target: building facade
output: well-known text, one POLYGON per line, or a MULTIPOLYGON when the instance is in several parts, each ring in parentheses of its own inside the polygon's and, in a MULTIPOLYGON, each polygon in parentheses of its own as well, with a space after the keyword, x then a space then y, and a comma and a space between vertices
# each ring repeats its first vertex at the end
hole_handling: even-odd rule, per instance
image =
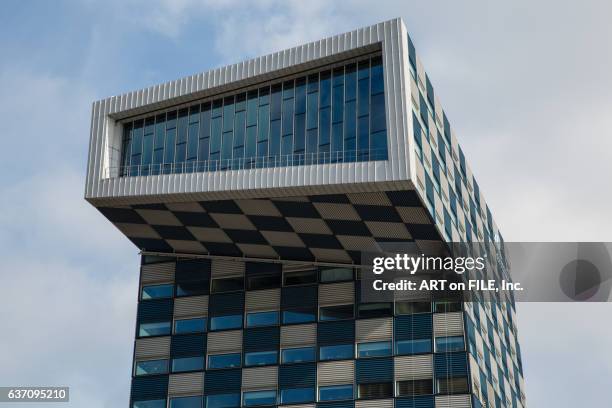
POLYGON ((410 242, 422 247, 435 243, 472 242, 496 257, 503 256, 503 240, 401 19, 395 19, 204 73, 94 102, 85 198, 142 251, 130 408, 219 408, 266 406, 334 408, 525 407, 524 387, 513 299, 489 302, 434 297, 423 302, 398 296, 393 302, 366 303, 359 294, 361 252, 387 242, 410 242))

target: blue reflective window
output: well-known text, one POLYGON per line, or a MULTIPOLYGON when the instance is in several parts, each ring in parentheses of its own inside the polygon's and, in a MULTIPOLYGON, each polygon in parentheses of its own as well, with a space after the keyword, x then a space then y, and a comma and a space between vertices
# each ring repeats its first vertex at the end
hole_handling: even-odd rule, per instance
POLYGON ((344 345, 339 345, 321 346, 319 349, 319 360, 329 360, 350 359, 354 358, 354 344, 342 344, 344 345))
POLYGON ((392 354, 392 347, 390 341, 384 341, 382 342, 361 343, 357 345, 357 353, 360 358, 371 357, 377 357, 388 356, 392 354))
POLYGON ((299 363, 304 362, 315 361, 316 357, 315 351, 315 347, 303 347, 301 348, 294 348, 286 349, 282 350, 281 355, 282 364, 299 363))
POLYGON ((251 327, 266 326, 277 325, 279 321, 279 312, 275 311, 269 312, 262 312, 248 313, 246 319, 247 327, 251 327))
POLYGON ((447 337, 439 337, 435 339, 436 352, 446 352, 461 351, 465 349, 464 338, 463 336, 451 336, 447 337))
POLYGON ((215 316, 210 318, 210 331, 233 329, 242 328, 243 315, 226 315, 224 316, 215 316))
POLYGON ((214 369, 235 368, 241 366, 241 353, 234 353, 230 354, 208 355, 208 369, 214 369))
POLYGON ((431 339, 415 339, 413 340, 400 340, 396 341, 396 354, 401 355, 414 354, 427 353, 431 353, 432 349, 431 343, 431 339))
POLYGON ((170 401, 169 408, 201 408, 203 401, 203 397, 199 396, 192 396, 190 397, 183 397, 171 398, 170 401))
POLYGON ((177 334, 206 332, 207 318, 194 318, 192 319, 183 319, 175 321, 174 333, 177 334))
POLYGON ((153 375, 158 374, 164 374, 168 372, 168 360, 151 360, 147 361, 137 361, 135 364, 134 375, 137 376, 153 375))
POLYGON ((171 333, 171 324, 169 321, 167 322, 140 323, 139 328, 139 337, 147 337, 154 336, 167 335, 171 333))
POLYGON ((140 401, 136 401, 132 403, 132 408, 166 408, 166 401, 167 400, 164 399, 160 400, 154 400, 140 401))
POLYGON ((315 392, 314 388, 292 388, 281 390, 280 395, 280 400, 281 404, 292 404, 308 402, 314 401, 315 397, 315 392))
POLYGON ((297 309, 295 310, 289 310, 283 311, 283 324, 288 324, 303 323, 314 322, 316 319, 316 315, 314 310, 310 309, 297 309))
POLYGON ((218 394, 216 395, 208 395, 206 398, 206 408, 229 408, 240 407, 240 394, 218 394))
POLYGON ((278 352, 275 350, 271 351, 264 351, 245 353, 245 366, 257 366, 266 365, 277 364, 278 360, 278 352))
POLYGON ((325 386, 319 387, 319 401, 323 401, 346 400, 353 399, 353 384, 348 384, 344 385, 325 386))
POLYGON ((173 284, 166 284, 162 285, 143 286, 141 294, 141 299, 144 300, 160 298, 168 298, 173 296, 173 292, 174 286, 173 284))
POLYGON ((249 407, 250 406, 255 406, 276 405, 276 390, 268 390, 266 391, 261 391, 243 392, 243 406, 249 407))
POLYGON ((172 372, 176 373, 176 372, 199 371, 204 370, 204 357, 186 357, 184 358, 176 358, 172 360, 172 372))

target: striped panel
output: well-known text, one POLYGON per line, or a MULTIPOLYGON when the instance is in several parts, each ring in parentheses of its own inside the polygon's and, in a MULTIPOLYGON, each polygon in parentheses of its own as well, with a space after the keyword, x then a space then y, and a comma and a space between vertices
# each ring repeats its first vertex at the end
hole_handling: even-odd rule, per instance
POLYGON ((280 341, 281 347, 302 346, 306 346, 315 345, 317 341, 317 324, 304 324, 300 325, 281 326, 281 332, 280 341))
POLYGON ((433 363, 431 354, 426 354, 422 355, 397 356, 394 360, 395 381, 412 380, 429 379, 433 378, 433 363))
POLYGON ((164 263, 159 263, 144 265, 141 268, 141 284, 145 284, 157 282, 159 283, 164 282, 173 282, 175 273, 175 262, 162 262, 164 263))
POLYGON ((135 346, 135 359, 138 360, 143 359, 164 358, 168 358, 170 354, 170 344, 171 336, 166 336, 164 337, 146 338, 136 339, 135 346))
POLYGON ((278 366, 270 366, 266 367, 246 368, 242 370, 242 390, 257 389, 264 389, 275 388, 277 387, 278 371, 278 366))
POLYGON ((469 393, 464 395, 453 395, 435 396, 435 408, 471 408, 471 399, 469 393))
POLYGON ((183 317, 202 317, 208 315, 208 310, 209 296, 203 295, 204 296, 179 297, 175 298, 174 305, 174 318, 183 317))
POLYGON ((208 333, 207 349, 209 353, 228 352, 240 352, 242 348, 242 330, 229 330, 231 331, 212 332, 208 333))
POLYGON ((430 395, 420 396, 405 398, 396 398, 396 404, 395 408, 435 408, 434 397, 430 395))
POLYGON ((193 372, 195 373, 175 374, 171 374, 169 377, 168 392, 169 396, 186 395, 198 395, 203 392, 204 384, 204 372, 193 372))
POLYGON ((221 260, 213 259, 212 264, 211 277, 214 278, 219 277, 240 276, 244 276, 245 268, 244 262, 240 261, 225 260, 221 260))
POLYGON ((356 401, 355 404, 355 408, 393 408, 393 399, 376 399, 374 400, 364 400, 356 401))
POLYGON ((355 297, 354 282, 348 282, 320 285, 319 288, 319 305, 322 306, 330 305, 353 304, 355 297))
POLYGON ((318 376, 318 386, 327 385, 333 385, 352 384, 354 381, 354 375, 355 371, 354 360, 345 361, 323 362, 318 364, 318 368, 317 372, 318 376))
POLYGON ((280 289, 276 288, 274 289, 251 291, 247 291, 245 297, 245 309, 247 312, 254 311, 259 311, 278 310, 280 307, 280 289))
POLYGON ((391 340, 393 333, 393 318, 389 317, 390 318, 362 319, 356 321, 356 341, 376 341, 391 340))
POLYGON ((433 319, 433 324, 434 336, 438 337, 443 336, 459 336, 463 335, 463 312, 452 312, 450 313, 438 313, 434 314, 433 319))

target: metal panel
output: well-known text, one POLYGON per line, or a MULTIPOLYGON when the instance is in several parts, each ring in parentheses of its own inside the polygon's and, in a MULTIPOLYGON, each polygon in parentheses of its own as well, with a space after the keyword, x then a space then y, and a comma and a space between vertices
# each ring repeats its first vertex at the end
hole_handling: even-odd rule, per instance
POLYGON ((459 336, 463 335, 463 312, 452 312, 450 313, 438 313, 434 314, 433 319, 433 324, 434 336, 438 337, 441 336, 459 336))
POLYGON ((471 408, 471 399, 469 393, 464 395, 453 395, 435 396, 435 408, 471 408))
POLYGON ((159 263, 144 265, 141 268, 141 284, 173 282, 174 281, 175 267, 175 262, 162 262, 164 263, 159 263))
POLYGON ((389 317, 387 318, 361 319, 356 321, 356 341, 378 341, 391 340, 393 333, 393 318, 389 317))
POLYGON ((173 299, 153 299, 139 302, 137 312, 137 316, 138 322, 171 320, 173 312, 173 299))
POLYGON ((275 388, 277 387, 278 371, 278 366, 270 366, 266 367, 246 368, 242 370, 242 390, 257 389, 264 389, 275 388))
POLYGON ((138 360, 143 359, 164 358, 168 358, 170 354, 170 343, 171 337, 169 336, 149 338, 136 339, 135 346, 135 359, 138 360))
POLYGON ((317 286, 299 286, 293 287, 291 286, 282 288, 281 299, 281 307, 284 309, 295 307, 316 307, 317 303, 317 286))
POLYGON ((169 396, 190 395, 197 395, 202 394, 204 386, 204 372, 193 372, 195 373, 175 374, 171 374, 169 377, 168 392, 169 396))
POLYGON ((204 394, 218 394, 239 393, 241 386, 241 369, 226 369, 224 370, 210 370, 206 372, 206 380, 204 386, 204 394))
POLYGON ((279 345, 279 334, 280 330, 279 327, 259 327, 257 328, 249 328, 244 330, 243 341, 243 348, 245 352, 262 351, 274 349, 278 349, 279 345))
POLYGON ((376 383, 392 381, 394 376, 393 367, 393 358, 372 358, 370 359, 361 359, 357 360, 356 373, 356 381, 358 384, 365 383, 376 383))
POLYGON ((405 315, 396 317, 394 325, 395 340, 432 338, 432 315, 427 313, 428 314, 405 315))
POLYGON ((332 385, 353 384, 354 380, 355 367, 354 366, 354 360, 325 362, 318 363, 318 368, 317 372, 318 376, 318 386, 327 385, 332 385))
POLYGON ((319 285, 319 305, 322 306, 333 305, 352 304, 354 303, 355 295, 354 282, 349 282, 319 285))
POLYGON ((208 315, 208 304, 209 298, 206 294, 202 296, 195 296, 180 298, 175 298, 174 305, 174 318, 193 317, 202 317, 208 315))
POLYGON ((245 309, 247 312, 276 310, 280 309, 280 291, 279 287, 274 289, 252 291, 247 291, 245 295, 245 309))
POLYGON ((205 355, 206 353, 206 334, 197 333, 195 334, 185 334, 172 336, 171 347, 171 355, 173 358, 178 357, 185 357, 205 355))
POLYGON ((317 324, 304 324, 300 325, 281 326, 281 334, 280 343, 282 348, 315 345, 317 342, 317 324))
POLYGON ((433 362, 431 353, 422 355, 398 356, 394 358, 395 381, 410 380, 429 379, 433 378, 433 362))
POLYGON ((466 352, 460 352, 456 353, 450 353, 434 354, 434 369, 436 378, 462 376, 466 376, 468 371, 466 352))
POLYGON ((393 399, 377 399, 373 400, 365 400, 355 401, 355 408, 393 408, 393 399))
POLYGON ((318 327, 317 340, 319 345, 326 345, 341 344, 354 343, 355 339, 355 320, 346 320, 344 321, 336 321, 319 323, 318 327))
POLYGON ((237 260, 239 261, 214 259, 212 262, 211 278, 215 278, 220 277, 239 276, 243 276, 245 269, 245 265, 243 261, 237 260))
POLYGON ((168 375, 156 375, 158 376, 136 377, 132 378, 131 391, 131 400, 160 399, 165 399, 167 394, 168 386, 168 375))
POLYGON ((293 388, 314 387, 316 384, 316 363, 300 363, 302 364, 281 365, 279 371, 279 387, 282 389, 293 388))
POLYGON ((242 330, 229 330, 231 331, 212 332, 208 333, 207 349, 208 353, 231 352, 240 352, 242 348, 242 330))

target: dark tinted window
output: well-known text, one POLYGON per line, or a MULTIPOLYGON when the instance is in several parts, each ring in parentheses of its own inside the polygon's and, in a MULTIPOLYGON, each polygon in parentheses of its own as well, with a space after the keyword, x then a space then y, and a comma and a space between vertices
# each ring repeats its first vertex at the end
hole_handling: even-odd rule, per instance
POLYGON ((212 282, 211 293, 229 292, 234 291, 239 291, 244 289, 244 277, 231 277, 229 278, 225 278, 213 279, 212 282))
POLYGON ((317 282, 317 270, 311 270, 308 271, 285 272, 283 276, 284 278, 284 284, 285 286, 306 284, 315 283, 317 282))
POLYGON ((397 388, 398 396, 405 396, 428 395, 433 394, 433 383, 432 379, 420 379, 422 380, 417 380, 399 381, 397 384, 397 388))
POLYGON ((387 398, 393 397, 393 383, 373 383, 369 384, 358 384, 358 398, 362 399, 366 399, 387 398))
POLYGON ((322 321, 326 321, 348 319, 352 319, 354 316, 354 307, 351 303, 351 305, 331 306, 325 307, 321 307, 320 310, 319 319, 322 321))

